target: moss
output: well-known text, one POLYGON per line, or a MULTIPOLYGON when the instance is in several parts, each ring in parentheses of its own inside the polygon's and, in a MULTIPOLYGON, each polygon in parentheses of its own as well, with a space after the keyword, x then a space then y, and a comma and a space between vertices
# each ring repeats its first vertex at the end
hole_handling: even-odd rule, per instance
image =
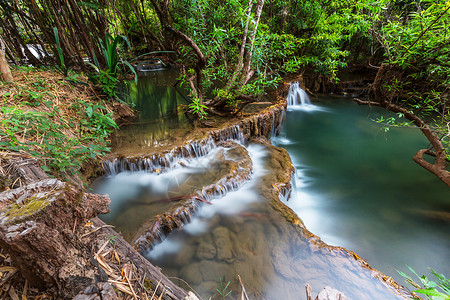
POLYGON ((5 214, 8 218, 10 220, 17 217, 22 218, 32 215, 41 210, 48 204, 48 202, 45 197, 37 199, 34 196, 33 199, 32 199, 26 203, 27 204, 21 205, 13 204, 6 208, 5 214))

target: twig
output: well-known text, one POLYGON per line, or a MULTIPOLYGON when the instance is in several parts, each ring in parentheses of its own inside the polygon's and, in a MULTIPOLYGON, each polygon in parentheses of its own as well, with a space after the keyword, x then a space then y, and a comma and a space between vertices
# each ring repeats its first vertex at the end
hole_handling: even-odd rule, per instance
POLYGON ((240 285, 242 289, 242 292, 245 296, 246 300, 250 300, 249 299, 244 286, 241 279, 240 275, 237 275, 239 280, 240 285))
POLYGON ((96 232, 97 231, 103 228, 107 228, 108 227, 113 228, 116 226, 108 225, 104 225, 102 226, 101 226, 92 231, 82 235, 80 238, 86 237, 86 236, 96 232))
POLYGON ((161 281, 161 279, 160 279, 152 295, 151 300, 153 300, 154 296, 155 296, 156 292, 157 291, 161 281))
POLYGON ((136 293, 135 293, 132 285, 127 275, 127 272, 128 268, 125 268, 123 274, 126 280, 130 287, 132 293, 135 300, 138 300, 136 293))

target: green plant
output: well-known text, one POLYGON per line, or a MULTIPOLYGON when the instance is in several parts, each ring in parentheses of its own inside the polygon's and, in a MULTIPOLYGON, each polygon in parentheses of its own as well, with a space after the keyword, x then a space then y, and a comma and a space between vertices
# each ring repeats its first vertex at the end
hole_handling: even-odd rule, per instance
POLYGON ((53 27, 54 35, 56 43, 56 51, 58 55, 58 65, 56 69, 59 73, 65 77, 67 77, 70 69, 71 68, 68 62, 66 62, 63 55, 63 51, 61 46, 57 27, 53 27))
POLYGON ((426 275, 419 276, 411 267, 407 266, 410 271, 420 280, 420 284, 415 282, 411 277, 406 274, 402 272, 397 270, 398 273, 405 278, 407 279, 404 281, 416 288, 418 290, 414 290, 412 299, 421 299, 414 295, 414 293, 419 293, 425 295, 427 299, 432 300, 450 300, 450 279, 448 279, 443 275, 438 273, 431 269, 432 273, 436 279, 436 281, 429 280, 426 275))
POLYGON ((199 101, 201 100, 197 98, 193 98, 192 101, 192 103, 188 105, 189 109, 190 109, 192 114, 195 115, 196 115, 201 119, 207 118, 206 117, 207 113, 205 110, 208 108, 199 101))
POLYGON ((27 153, 41 161, 42 167, 46 172, 59 173, 77 173, 84 162, 102 156, 111 149, 107 145, 107 137, 117 125, 112 118, 111 113, 106 113, 105 106, 80 101, 71 107, 76 114, 67 120, 61 119, 61 111, 48 100, 45 104, 51 112, 41 112, 24 110, 17 106, 5 106, 1 108, 2 117, 0 121, 0 150, 23 152, 27 153), (73 134, 76 127, 78 134, 73 134))
POLYGON ((231 294, 232 290, 228 290, 230 283, 230 281, 227 282, 225 286, 224 285, 224 280, 223 282, 221 276, 219 279, 220 290, 219 288, 216 289, 220 296, 224 299, 229 295, 231 294))
POLYGON ((122 35, 118 35, 114 37, 109 33, 105 33, 105 41, 99 40, 100 45, 102 50, 102 54, 106 64, 106 69, 102 69, 96 57, 94 55, 94 64, 88 63, 95 68, 96 73, 90 74, 89 79, 95 84, 99 85, 107 96, 111 98, 117 98, 117 86, 120 82, 119 75, 122 70, 119 65, 125 65, 133 74, 136 82, 137 80, 137 74, 132 65, 127 61, 120 58, 118 51, 122 41, 131 49, 131 45, 126 37, 122 35))

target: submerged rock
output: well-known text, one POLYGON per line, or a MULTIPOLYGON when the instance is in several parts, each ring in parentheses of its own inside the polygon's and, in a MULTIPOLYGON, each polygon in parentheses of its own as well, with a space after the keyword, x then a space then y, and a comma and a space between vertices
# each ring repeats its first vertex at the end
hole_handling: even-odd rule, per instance
POLYGON ((195 285, 199 285, 203 281, 202 276, 200 272, 200 263, 196 262, 188 265, 181 270, 181 275, 184 280, 195 285))
POLYGON ((204 240, 201 241, 197 248, 197 251, 196 256, 199 260, 208 259, 212 259, 216 258, 217 250, 213 244, 213 242, 211 237, 208 233, 208 235, 206 235, 204 240))
POLYGON ((226 228, 222 226, 220 226, 213 230, 213 232, 212 232, 217 251, 217 259, 225 261, 229 263, 233 261, 232 244, 230 238, 229 230, 226 228))

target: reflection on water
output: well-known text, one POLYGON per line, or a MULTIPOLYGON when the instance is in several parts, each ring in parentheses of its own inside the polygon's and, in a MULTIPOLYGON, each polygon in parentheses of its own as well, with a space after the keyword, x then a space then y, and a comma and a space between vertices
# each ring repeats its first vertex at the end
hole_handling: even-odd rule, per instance
POLYGON ((448 261, 450 250, 450 230, 449 221, 432 217, 439 212, 450 212, 450 190, 434 176, 413 162, 412 157, 417 150, 427 146, 427 142, 418 129, 405 129, 391 128, 386 134, 379 125, 369 120, 378 118, 383 111, 379 109, 358 106, 350 100, 320 99, 322 103, 317 105, 318 109, 311 114, 300 110, 288 110, 286 122, 281 137, 274 138, 274 143, 287 149, 296 167, 296 177, 297 193, 288 203, 300 216, 309 230, 330 244, 342 246, 354 251, 367 260, 370 265, 393 277, 400 283, 404 280, 394 269, 406 271, 405 263, 421 274, 429 274, 428 266, 443 274, 450 275, 450 265, 448 261))
POLYGON ((134 121, 132 125, 122 127, 115 137, 113 143, 114 147, 113 152, 125 155, 143 153, 147 150, 157 147, 164 147, 171 144, 177 137, 177 131, 182 131, 190 126, 182 110, 179 109, 179 105, 188 103, 186 96, 186 91, 179 87, 174 87, 179 75, 177 70, 168 69, 159 71, 142 73, 145 75, 140 76, 137 83, 131 82, 128 93, 131 101, 139 112, 139 118, 134 121))

